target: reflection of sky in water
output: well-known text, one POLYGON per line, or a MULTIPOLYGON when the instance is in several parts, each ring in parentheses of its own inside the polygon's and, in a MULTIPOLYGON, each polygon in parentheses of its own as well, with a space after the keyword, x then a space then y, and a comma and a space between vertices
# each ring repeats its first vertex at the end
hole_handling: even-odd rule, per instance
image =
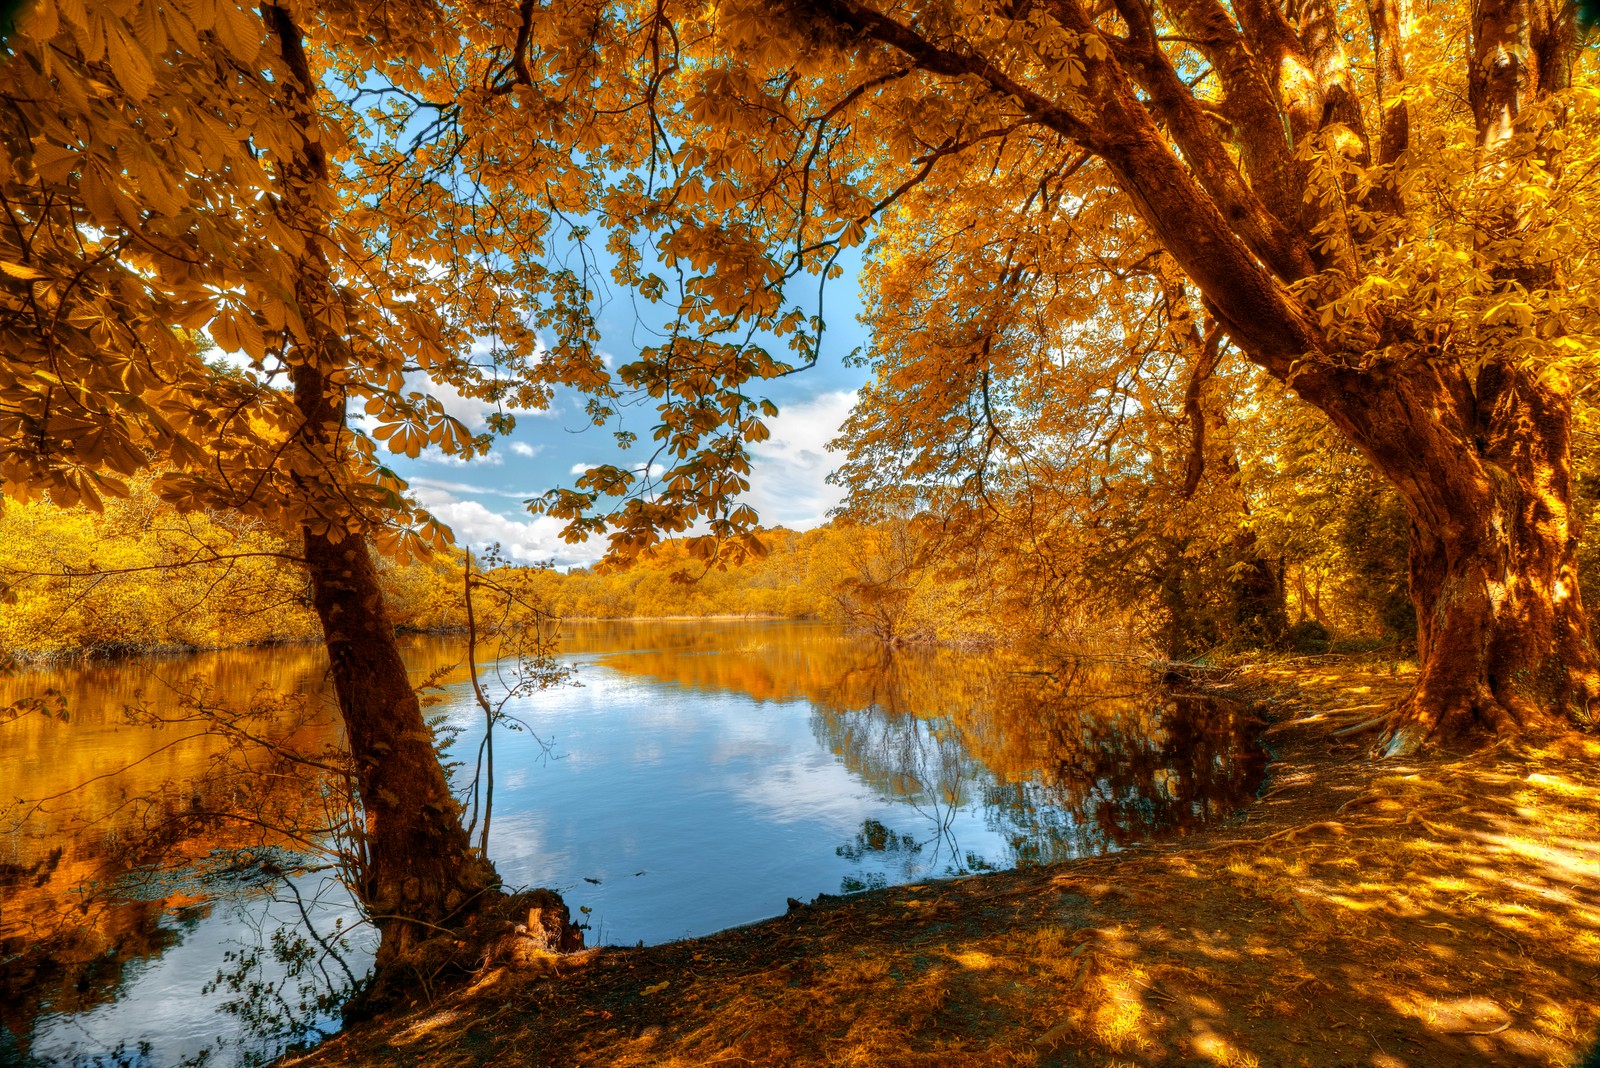
MULTIPOLYGON (((552 886, 562 892, 579 921, 588 907, 589 943, 655 942, 701 934, 782 913, 788 899, 1114 849, 1211 802, 1193 786, 1222 761, 1205 745, 1130 742, 1129 727, 1101 742, 1068 700, 1045 706, 1025 692, 1010 709, 985 686, 984 658, 958 654, 890 654, 822 627, 728 624, 580 629, 566 658, 579 664, 579 682, 517 700, 505 709, 534 733, 497 732, 491 853, 507 884, 552 886)), ((170 1064, 235 1026, 199 990, 224 964, 222 953, 292 915, 292 908, 250 897, 214 905, 174 947, 129 969, 120 999, 72 1016, 39 1019, 32 1048, 47 1061, 148 1038, 159 1042, 149 1064, 170 1064)), ((470 764, 481 740, 483 721, 458 670, 431 711, 459 730, 451 758, 470 764)), ((412 651, 420 667, 459 661, 458 645, 423 641, 412 651)), ((1247 795, 1230 770, 1225 810, 1247 795)), ((1136 734, 1150 718, 1136 709, 1123 713, 1136 734)))
MULTIPOLYGON (((291 894, 281 900, 260 891, 217 898, 195 920, 171 924, 181 930, 181 940, 158 956, 143 958, 128 965, 120 998, 73 1015, 45 1015, 38 1019, 30 1050, 40 1064, 112 1065, 110 1058, 96 1060, 123 1043, 132 1055, 141 1041, 150 1043, 148 1058, 131 1063, 166 1068, 213 1046, 218 1052, 207 1065, 232 1063, 239 1043, 237 1019, 220 1011, 228 992, 204 993, 204 986, 230 965, 225 955, 260 945, 273 928, 299 924, 299 913, 291 894)), ((297 879, 311 916, 324 936, 332 937, 338 920, 350 929, 360 917, 342 888, 325 884, 319 876, 297 879)), ((358 976, 368 967, 375 944, 364 926, 350 937, 346 961, 358 976)), ((260 975, 270 980, 281 976, 282 969, 268 962, 260 975)), ((331 1033, 337 1024, 328 1018, 322 1024, 331 1033)))
MULTIPOLYGON (((804 701, 761 702, 739 694, 688 693, 671 683, 623 676, 592 662, 583 666, 583 687, 551 690, 517 703, 514 712, 555 746, 550 760, 528 734, 501 734, 496 741, 497 778, 491 852, 508 883, 544 883, 562 890, 571 908, 593 908, 591 941, 652 942, 703 933, 783 912, 786 897, 838 891, 842 877, 854 868, 832 852, 865 818, 888 808, 815 742, 810 729, 811 705, 804 701), (503 769, 539 766, 514 786, 503 769)), ((482 727, 474 727, 457 742, 456 759, 476 750, 482 727)), ((457 686, 450 697, 464 703, 469 695, 457 686)))

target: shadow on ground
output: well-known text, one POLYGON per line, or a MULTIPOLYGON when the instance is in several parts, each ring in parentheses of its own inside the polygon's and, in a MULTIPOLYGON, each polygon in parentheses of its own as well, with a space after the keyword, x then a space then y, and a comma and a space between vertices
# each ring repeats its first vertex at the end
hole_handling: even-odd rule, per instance
POLYGON ((332 1041, 299 1063, 325 1065, 883 1066, 1095 1065, 1346 1066, 1600 1066, 1593 1044, 1600 1019, 1600 807, 1600 743, 1591 737, 1401 765, 1368 763, 1358 742, 1332 736, 1404 691, 1406 679, 1339 665, 1324 669, 1262 669, 1245 681, 1275 724, 1267 734, 1276 756, 1262 800, 1230 825, 1189 839, 1051 867, 887 890, 797 909, 787 917, 693 941, 634 950, 603 950, 549 965, 541 974, 501 969, 411 1015, 378 1021, 332 1041))

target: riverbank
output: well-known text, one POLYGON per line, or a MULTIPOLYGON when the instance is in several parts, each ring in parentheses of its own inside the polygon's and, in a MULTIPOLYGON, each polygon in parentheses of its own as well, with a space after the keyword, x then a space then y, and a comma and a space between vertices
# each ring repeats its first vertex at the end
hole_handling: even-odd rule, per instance
MULTIPOLYGON (((321 636, 226 644, 139 644, 112 642, 37 650, 13 649, 4 653, 16 667, 58 667, 84 664, 121 663, 142 659, 177 658, 212 652, 289 647, 313 647, 322 645, 321 636)), ((566 617, 562 623, 747 622, 824 622, 809 618, 794 619, 776 615, 721 615, 700 616, 566 617)), ((402 644, 411 638, 465 637, 469 631, 465 625, 424 628, 397 628, 396 637, 402 644)))
POLYGON ((1305 662, 1247 668, 1230 685, 1260 708, 1275 759, 1261 800, 1226 824, 1188 838, 1061 865, 883 890, 794 908, 788 916, 694 940, 636 949, 605 948, 519 970, 492 968, 467 988, 435 992, 432 1004, 364 1023, 289 1064, 300 1066, 637 1065, 883 1066, 1098 1065, 1357 1066, 1572 1065, 1591 1049, 1600 1019, 1600 770, 1600 741, 1589 737, 1396 764, 1363 761, 1362 736, 1332 737, 1405 691, 1409 681, 1386 666, 1305 662))

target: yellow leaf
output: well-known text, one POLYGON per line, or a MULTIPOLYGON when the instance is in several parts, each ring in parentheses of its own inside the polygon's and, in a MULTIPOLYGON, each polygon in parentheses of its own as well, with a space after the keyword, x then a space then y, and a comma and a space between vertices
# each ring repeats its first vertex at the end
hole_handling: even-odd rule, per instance
POLYGON ((251 14, 237 6, 232 0, 220 0, 218 15, 214 30, 226 49, 235 59, 247 64, 254 61, 259 50, 261 27, 251 14))
POLYGON ((133 17, 132 26, 136 39, 149 55, 158 56, 165 52, 167 47, 167 35, 154 0, 144 0, 138 7, 133 17))
POLYGON ((107 56, 117 80, 127 97, 134 101, 142 101, 149 95, 154 79, 149 60, 139 45, 127 36, 119 22, 113 21, 107 25, 107 56))
POLYGON ((210 326, 210 333, 212 338, 221 349, 228 352, 237 352, 242 348, 235 319, 230 313, 224 310, 213 320, 210 326))
POLYGON ((31 161, 36 174, 44 181, 62 181, 79 159, 78 153, 72 149, 56 143, 36 139, 31 161))
POLYGON ((61 17, 71 25, 78 28, 87 28, 88 22, 88 17, 84 0, 58 0, 56 5, 61 17))
POLYGON ((17 29, 19 33, 40 42, 50 41, 59 30, 58 8, 52 0, 37 0, 18 18, 17 29))

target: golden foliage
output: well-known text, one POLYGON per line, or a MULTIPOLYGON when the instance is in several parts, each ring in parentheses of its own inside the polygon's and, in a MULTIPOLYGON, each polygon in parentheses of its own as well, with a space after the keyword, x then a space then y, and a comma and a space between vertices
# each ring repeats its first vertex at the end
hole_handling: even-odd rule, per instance
MULTIPOLYGON (((81 653, 135 653, 167 648, 212 648, 319 639, 322 632, 310 605, 310 591, 294 545, 256 519, 214 509, 182 511, 157 497, 152 478, 136 476, 127 482, 127 497, 106 501, 97 512, 82 505, 66 508, 43 501, 8 505, 0 515, 0 644, 13 653, 32 658, 81 653)), ((383 565, 379 577, 395 627, 410 630, 443 630, 463 626, 460 562, 442 553, 430 559, 383 565)))
MULTIPOLYGON (((838 275, 840 256, 872 240, 876 381, 851 432, 853 490, 898 489, 912 504, 998 541, 1047 629, 1109 564, 1178 619, 1195 604, 1190 588, 1228 586, 1231 603, 1201 606, 1227 623, 1167 638, 1173 650, 1282 628, 1284 593, 1270 537, 1295 531, 1256 510, 1236 421, 1304 400, 1398 490, 1416 541, 1428 715, 1505 726, 1547 706, 1582 712, 1600 691, 1576 586, 1570 473, 1573 396, 1600 343, 1596 69, 1553 5, 1305 5, 1236 9, 1195 0, 1011 7, 814 0, 777 12, 762 3, 342 3, 316 10, 195 0, 33 0, 19 15, 0 92, 0 331, 0 475, 8 495, 98 506, 150 463, 164 465, 160 493, 182 509, 229 508, 331 542, 359 534, 403 559, 449 535, 411 504, 380 452, 481 454, 488 440, 450 415, 435 385, 490 403, 492 433, 569 387, 628 446, 645 436, 618 421, 631 405, 652 411, 646 463, 599 465, 536 500, 578 536, 609 531, 615 552, 632 556, 675 534, 699 561, 760 551, 756 514, 737 499, 774 410, 761 385, 820 358, 826 321, 811 284, 838 275), (596 311, 610 285, 662 309, 660 328, 613 368, 599 353, 596 311), (232 375, 202 361, 199 329, 251 366, 232 375), (1460 613, 1433 612, 1442 590, 1471 587, 1485 592, 1460 613), (1553 694, 1505 680, 1566 674, 1553 694)), ((1319 605, 1327 561, 1308 556, 1295 582, 1319 605)), ((878 614, 902 596, 871 577, 857 607, 878 614)))

